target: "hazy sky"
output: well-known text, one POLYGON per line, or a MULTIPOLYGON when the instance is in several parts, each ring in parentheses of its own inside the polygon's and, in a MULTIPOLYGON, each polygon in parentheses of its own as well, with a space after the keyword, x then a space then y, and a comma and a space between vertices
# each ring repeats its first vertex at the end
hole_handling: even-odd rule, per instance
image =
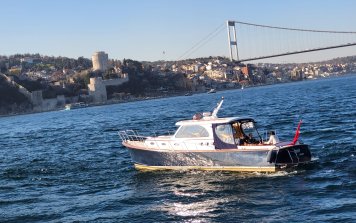
MULTIPOLYGON (((217 28, 222 27, 216 36, 209 41, 205 45, 188 56, 192 58, 206 56, 228 56, 227 31, 222 26, 229 19, 267 25, 326 30, 356 31, 356 1, 350 0, 247 0, 116 0, 0 0, 0 55, 10 55, 18 53, 39 53, 44 55, 63 56, 75 58, 82 56, 90 58, 94 51, 106 51, 110 58, 118 59, 129 58, 137 60, 176 60, 202 39, 217 28)), ((266 54, 273 53, 280 42, 289 40, 289 45, 295 45, 291 34, 286 34, 285 39, 280 37, 261 40, 255 38, 268 35, 267 30, 253 35, 253 28, 238 29, 238 37, 243 43, 241 47, 241 57, 247 57, 254 50, 266 54)), ((274 61, 284 62, 296 60, 316 61, 341 56, 356 55, 356 47, 347 48, 274 59, 274 61)), ((305 43, 310 37, 300 37, 306 38, 305 43)), ((356 34, 352 38, 356 40, 356 34)))

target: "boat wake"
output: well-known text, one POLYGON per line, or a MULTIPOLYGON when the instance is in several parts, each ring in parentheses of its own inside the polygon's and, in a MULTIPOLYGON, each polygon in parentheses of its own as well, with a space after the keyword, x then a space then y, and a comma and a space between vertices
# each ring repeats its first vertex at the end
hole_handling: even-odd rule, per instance
POLYGON ((188 191, 175 189, 173 192, 174 195, 181 197, 197 197, 205 194, 206 193, 198 192, 190 192, 188 191))
POLYGON ((281 177, 292 176, 298 174, 302 172, 304 172, 304 170, 294 170, 292 171, 280 171, 272 173, 268 173, 254 172, 252 174, 259 177, 281 177))

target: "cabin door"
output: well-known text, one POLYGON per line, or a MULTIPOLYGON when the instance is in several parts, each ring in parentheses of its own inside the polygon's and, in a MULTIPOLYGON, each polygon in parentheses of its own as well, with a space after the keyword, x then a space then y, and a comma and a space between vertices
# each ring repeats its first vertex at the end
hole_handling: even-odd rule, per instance
POLYGON ((212 125, 213 129, 214 144, 216 149, 228 149, 237 148, 235 142, 233 134, 233 132, 231 124, 227 123, 223 123, 225 124, 214 124, 212 125))

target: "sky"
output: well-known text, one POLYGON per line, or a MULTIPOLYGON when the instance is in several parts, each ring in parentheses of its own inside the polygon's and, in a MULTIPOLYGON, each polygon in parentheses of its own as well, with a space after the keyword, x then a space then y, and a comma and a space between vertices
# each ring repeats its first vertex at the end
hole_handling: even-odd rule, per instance
MULTIPOLYGON (((43 55, 76 58, 82 56, 88 58, 96 51, 104 51, 109 54, 109 58, 122 60, 126 58, 142 61, 171 60, 190 58, 214 56, 229 56, 226 23, 227 19, 267 25, 308 29, 350 31, 356 31, 356 1, 350 0, 248 0, 97 0, 0 0, 0 55, 11 55, 19 53, 39 53, 43 55), (186 54, 189 49, 200 43, 205 43, 201 46, 186 54), (210 33, 214 34, 209 40, 200 42, 208 37, 210 33)), ((286 48, 282 42, 291 46, 298 45, 293 39, 294 34, 280 34, 277 38, 267 37, 275 35, 265 31, 257 31, 250 27, 237 27, 237 32, 239 48, 239 55, 241 59, 253 56, 253 52, 268 55, 286 48)), ((356 47, 345 48, 285 57, 281 57, 259 62, 295 62, 314 61, 352 55, 356 55, 356 47)), ((350 35, 346 41, 356 41, 356 35, 350 35)), ((311 38, 315 42, 319 37, 303 37, 307 43, 311 38)), ((330 39, 336 43, 339 39, 330 39)))

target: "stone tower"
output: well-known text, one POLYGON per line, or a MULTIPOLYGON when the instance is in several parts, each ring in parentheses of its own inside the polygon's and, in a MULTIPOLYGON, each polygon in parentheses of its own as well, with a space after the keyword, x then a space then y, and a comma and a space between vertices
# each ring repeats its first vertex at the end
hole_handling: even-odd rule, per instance
POLYGON ((108 66, 108 54, 102 51, 98 51, 100 52, 95 52, 92 56, 93 70, 95 71, 99 71, 97 70, 103 71, 107 70, 108 66))
POLYGON ((102 103, 107 101, 107 94, 106 87, 101 77, 98 77, 94 78, 90 78, 90 84, 88 84, 89 94, 90 95, 93 97, 93 101, 96 103, 102 103))

